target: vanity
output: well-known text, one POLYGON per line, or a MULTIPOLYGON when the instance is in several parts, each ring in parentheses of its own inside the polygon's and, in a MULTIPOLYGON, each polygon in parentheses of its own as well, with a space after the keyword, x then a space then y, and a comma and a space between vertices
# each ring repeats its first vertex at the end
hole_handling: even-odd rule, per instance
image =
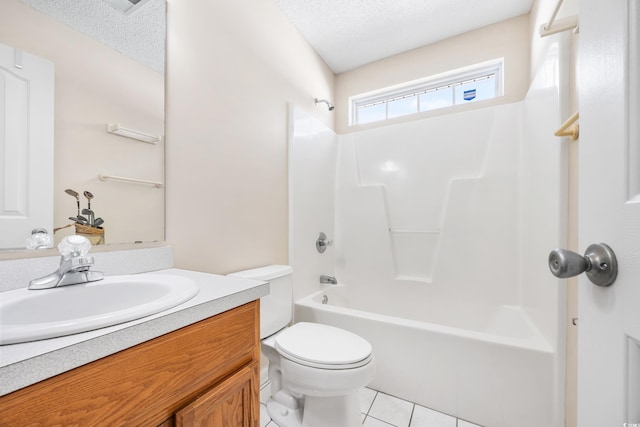
MULTIPOLYGON (((200 292, 188 301, 170 309, 144 318, 96 330, 46 340, 0 346, 0 402, 2 426, 46 425, 115 426, 257 426, 259 422, 259 298, 269 293, 267 283, 164 267, 167 263, 158 261, 158 251, 170 260, 170 248, 154 248, 146 266, 142 251, 135 251, 137 269, 189 278, 198 284, 200 292)), ((121 263, 113 258, 132 259, 131 251, 96 253, 96 268, 108 270, 121 263)))

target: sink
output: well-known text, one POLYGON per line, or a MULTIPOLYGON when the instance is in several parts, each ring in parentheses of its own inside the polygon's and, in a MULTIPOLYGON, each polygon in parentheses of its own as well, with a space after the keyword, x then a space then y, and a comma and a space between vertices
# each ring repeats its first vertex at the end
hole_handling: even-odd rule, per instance
POLYGON ((97 329, 134 320, 160 312, 176 306, 190 299, 198 293, 199 288, 193 280, 180 276, 156 274, 142 274, 138 275, 109 276, 100 281, 57 288, 40 290, 21 289, 0 293, 0 345, 20 343, 63 336, 97 329))

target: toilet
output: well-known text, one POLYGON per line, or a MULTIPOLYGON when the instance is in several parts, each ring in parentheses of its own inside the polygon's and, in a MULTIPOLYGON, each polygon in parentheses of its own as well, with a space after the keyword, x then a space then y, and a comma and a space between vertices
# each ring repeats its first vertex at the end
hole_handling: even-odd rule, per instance
POLYGON ((269 359, 268 378, 271 382, 271 396, 266 406, 270 417, 281 427, 354 427, 361 424, 358 391, 372 380, 375 372, 375 364, 371 345, 363 338, 348 331, 327 325, 303 322, 288 326, 292 319, 293 304, 292 293, 292 270, 290 266, 272 265, 230 274, 232 276, 270 282, 270 294, 261 298, 260 333, 262 354, 269 359))

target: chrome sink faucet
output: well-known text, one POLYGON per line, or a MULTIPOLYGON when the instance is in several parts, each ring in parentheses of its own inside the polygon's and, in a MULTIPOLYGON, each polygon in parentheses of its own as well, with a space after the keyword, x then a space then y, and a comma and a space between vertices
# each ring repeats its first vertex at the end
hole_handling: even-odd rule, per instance
POLYGON ((91 282, 100 280, 104 278, 103 272, 89 271, 94 262, 93 257, 85 255, 89 252, 91 246, 90 242, 84 236, 73 235, 64 238, 58 246, 61 254, 61 258, 59 266, 57 270, 50 274, 30 281, 28 288, 33 290, 46 289, 63 286, 91 282))
POLYGON ((325 284, 332 284, 336 285, 337 283, 337 281, 335 277, 334 276, 322 275, 320 277, 320 283, 325 284))

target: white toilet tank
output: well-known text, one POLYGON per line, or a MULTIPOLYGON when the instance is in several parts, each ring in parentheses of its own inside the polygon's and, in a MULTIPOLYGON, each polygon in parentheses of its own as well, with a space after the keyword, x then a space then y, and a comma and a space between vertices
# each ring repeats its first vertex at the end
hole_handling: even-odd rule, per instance
POLYGON ((292 287, 292 276, 293 270, 291 266, 285 265, 271 265, 237 272, 229 274, 229 276, 270 282, 270 293, 260 299, 260 339, 268 337, 289 324, 292 319, 293 304, 292 287))

